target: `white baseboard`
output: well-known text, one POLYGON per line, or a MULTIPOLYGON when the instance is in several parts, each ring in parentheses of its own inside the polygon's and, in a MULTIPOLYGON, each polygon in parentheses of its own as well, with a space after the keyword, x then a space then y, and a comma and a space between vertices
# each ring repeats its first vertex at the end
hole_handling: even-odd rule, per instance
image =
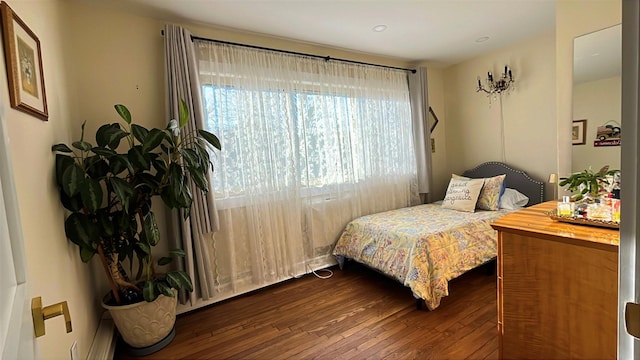
POLYGON ((106 310, 103 315, 95 335, 87 358, 94 360, 112 360, 115 354, 116 342, 116 335, 114 322, 106 310))

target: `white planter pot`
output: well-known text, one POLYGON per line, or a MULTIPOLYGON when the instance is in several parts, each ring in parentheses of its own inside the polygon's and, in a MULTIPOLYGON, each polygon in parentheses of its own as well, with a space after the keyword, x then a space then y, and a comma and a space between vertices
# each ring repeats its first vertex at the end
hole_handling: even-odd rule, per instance
POLYGON ((154 302, 147 302, 145 301, 130 305, 116 306, 106 305, 103 298, 102 306, 110 312, 118 331, 126 343, 133 348, 145 348, 152 347, 163 340, 162 346, 153 348, 152 353, 167 345, 174 337, 167 339, 171 334, 175 335, 174 328, 176 317, 177 297, 174 289, 174 297, 168 297, 161 294, 154 302))

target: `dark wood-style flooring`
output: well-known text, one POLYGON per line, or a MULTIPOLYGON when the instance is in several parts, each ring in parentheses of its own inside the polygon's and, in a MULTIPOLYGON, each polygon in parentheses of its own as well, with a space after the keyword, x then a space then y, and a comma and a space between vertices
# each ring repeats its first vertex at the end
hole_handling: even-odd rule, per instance
MULTIPOLYGON (((160 351, 141 359, 498 359, 496 294, 496 277, 487 273, 486 268, 475 269, 450 282, 450 295, 442 300, 441 306, 433 311, 417 310, 415 301, 408 288, 358 264, 349 263, 345 270, 334 269, 334 276, 328 279, 320 279, 311 274, 198 310, 178 316, 176 327, 177 335, 171 344, 160 351)), ((115 359, 130 359, 120 346, 115 359)))

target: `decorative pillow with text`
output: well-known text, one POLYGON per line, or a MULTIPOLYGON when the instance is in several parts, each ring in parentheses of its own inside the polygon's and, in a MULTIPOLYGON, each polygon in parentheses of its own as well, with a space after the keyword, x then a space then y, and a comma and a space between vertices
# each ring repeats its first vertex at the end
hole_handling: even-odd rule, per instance
POLYGON ((474 212, 475 210, 479 195, 484 183, 484 179, 458 179, 452 178, 449 183, 445 197, 442 204, 443 208, 453 209, 459 211, 474 212))
MULTIPOLYGON (((484 184, 481 191, 476 205, 479 209, 495 211, 495 210, 499 210, 501 197, 505 190, 505 186, 504 179, 506 178, 506 174, 504 174, 489 178, 484 178, 484 184)), ((452 174, 452 178, 457 179, 471 179, 469 178, 454 174, 452 174)))

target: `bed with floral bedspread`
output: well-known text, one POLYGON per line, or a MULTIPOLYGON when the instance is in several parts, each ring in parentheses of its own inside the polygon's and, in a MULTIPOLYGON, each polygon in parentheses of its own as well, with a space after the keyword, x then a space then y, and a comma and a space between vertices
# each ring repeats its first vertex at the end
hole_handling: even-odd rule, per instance
POLYGON ((496 258, 497 234, 489 224, 510 210, 465 212, 442 208, 441 204, 425 204, 361 217, 348 224, 335 247, 333 252, 336 256, 349 258, 375 269, 395 279, 411 289, 415 297, 423 299, 430 310, 437 308, 442 298, 448 295, 448 281, 465 272, 496 258))
MULTIPOLYGON (((500 209, 491 211, 476 209, 474 213, 445 208, 438 203, 434 203, 393 210, 361 217, 350 222, 345 228, 334 248, 333 253, 342 268, 346 259, 351 259, 379 271, 409 287, 417 299, 423 299, 427 307, 432 310, 438 307, 442 298, 448 295, 448 282, 465 272, 488 262, 497 257, 497 233, 489 224, 513 210, 500 209)), ((526 173, 498 162, 487 162, 462 174, 467 177, 476 179, 505 174, 504 183, 506 187, 518 190, 528 198, 521 206, 529 206, 544 201, 544 184, 529 177, 526 173)))

